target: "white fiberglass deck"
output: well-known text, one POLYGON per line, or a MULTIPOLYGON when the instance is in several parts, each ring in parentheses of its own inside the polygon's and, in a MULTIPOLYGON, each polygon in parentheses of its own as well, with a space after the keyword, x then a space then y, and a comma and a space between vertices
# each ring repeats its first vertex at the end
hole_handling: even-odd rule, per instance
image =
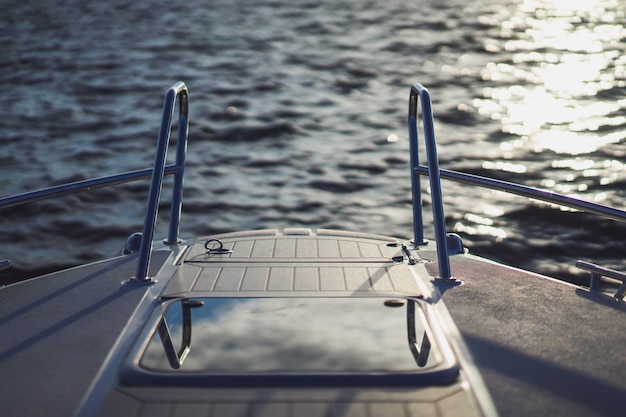
MULTIPOLYGON (((404 304, 398 309, 383 306, 387 300, 421 304, 427 316, 434 313, 422 301, 419 280, 431 279, 423 265, 409 265, 399 242, 390 237, 328 230, 286 229, 241 232, 210 237, 220 241, 225 253, 208 253, 203 239, 191 242, 177 261, 177 268, 162 294, 163 299, 191 299, 194 303, 228 305, 228 319, 238 315, 241 319, 229 321, 224 327, 215 320, 206 325, 201 324, 201 311, 194 308, 189 360, 177 370, 142 364, 147 339, 158 354, 163 348, 157 334, 167 310, 155 313, 122 367, 119 384, 106 397, 101 415, 123 415, 146 416, 159 412, 181 415, 193 410, 196 415, 209 416, 231 415, 253 417, 270 415, 275 416, 480 416, 468 379, 458 373, 457 361, 440 329, 430 329, 432 350, 428 365, 411 358, 402 367, 379 357, 376 363, 338 369, 328 363, 318 369, 318 361, 339 345, 339 354, 360 357, 390 343, 378 339, 387 330, 384 317, 372 318, 375 309, 388 309, 389 314, 398 314, 397 340, 392 343, 411 357, 407 335, 407 310, 404 304), (259 350, 277 360, 276 353, 266 353, 274 345, 279 359, 285 350, 306 361, 279 366, 264 359, 259 350), (193 354, 203 358, 226 354, 222 362, 212 362, 208 368, 195 366, 193 354), (244 337, 228 338, 229 332, 248 320, 255 324, 244 337), (233 351, 254 362, 246 367, 232 360, 233 351), (248 306, 260 303, 267 307, 249 312, 244 308, 231 309, 231 305, 248 306), (283 332, 275 329, 292 328, 297 318, 302 328, 297 331, 283 332), (336 319, 309 320, 316 313, 322 316, 335 315, 336 319), (355 322, 362 328, 360 336, 352 337, 355 322), (328 344, 316 344, 316 334, 328 339, 328 344), (212 336, 203 341, 207 326, 211 326, 212 336), (304 309, 286 308, 293 300, 304 309), (225 351, 220 347, 224 342, 230 347, 225 351), (321 349, 317 354, 305 355, 316 349, 321 349), (259 316, 261 311, 276 313, 259 316), (292 351, 294 343, 300 347, 292 351)), ((418 351, 423 347, 423 339, 418 336, 418 351)), ((168 326, 176 326, 177 320, 167 320, 168 326)))

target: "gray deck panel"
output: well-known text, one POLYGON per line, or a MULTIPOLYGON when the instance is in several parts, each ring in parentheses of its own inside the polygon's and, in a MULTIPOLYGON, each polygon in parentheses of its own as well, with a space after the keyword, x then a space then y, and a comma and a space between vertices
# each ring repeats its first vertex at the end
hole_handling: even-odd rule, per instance
POLYGON ((194 403, 185 403, 181 404, 176 404, 173 408, 172 412, 171 417, 180 417, 219 416, 223 416, 227 417, 232 416, 242 417, 246 415, 243 414, 216 413, 215 410, 216 407, 210 404, 194 403))
POLYGON ((334 292, 349 292, 396 293, 400 295, 419 295, 420 291, 412 272, 407 265, 399 263, 374 264, 370 263, 361 264, 355 263, 328 263, 318 264, 313 262, 303 263, 294 262, 276 263, 269 262, 248 264, 234 263, 210 263, 206 264, 190 263, 183 265, 174 277, 163 296, 167 298, 178 296, 192 296, 207 295, 207 293, 227 291, 231 292, 244 291, 270 297, 273 292, 295 291, 302 292, 314 292, 318 295, 330 295, 334 292))
POLYGON ((265 291, 267 288, 270 269, 269 267, 249 267, 245 269, 243 280, 240 289, 242 291, 265 291))
MULTIPOLYGON (((410 403, 406 405, 407 417, 439 417, 446 416, 446 414, 442 412, 438 412, 437 404, 410 403)), ((471 407, 468 407, 466 412, 469 417, 473 415, 471 407)), ((464 411, 459 412, 461 413, 453 414, 448 415, 455 416, 464 416, 466 415, 464 411)), ((381 416, 386 414, 382 413, 381 416)))
POLYGON ((252 253, 252 248, 254 244, 254 240, 244 240, 242 241, 236 241, 229 245, 224 246, 232 251, 231 257, 250 258, 252 253))
POLYGON ((345 291, 346 289, 343 268, 337 267, 323 267, 319 269, 320 286, 320 290, 325 291, 345 291))
POLYGON ((394 290, 403 293, 416 294, 420 294, 420 291, 415 278, 408 270, 408 268, 398 267, 391 266, 387 269, 389 276, 391 282, 394 290))
POLYGON ((377 291, 393 291, 394 287, 389 276, 389 268, 368 268, 368 272, 370 277, 370 281, 372 286, 372 290, 377 291))
POLYGON ((297 403, 291 404, 292 412, 291 416, 295 416, 326 417, 328 414, 328 404, 320 403, 314 403, 297 403))
POLYGON ((174 277, 170 281, 168 285, 168 290, 171 294, 175 294, 185 292, 194 287, 199 275, 202 271, 202 268, 196 267, 192 264, 187 264, 185 268, 179 268, 176 272, 174 277))
POLYGON ((360 417, 368 415, 367 410, 366 404, 362 403, 335 403, 330 405, 328 415, 331 417, 360 417))
POLYGON ((247 268, 239 267, 230 267, 228 268, 221 268, 214 287, 214 291, 235 291, 239 290, 244 273, 247 268))
POLYGON ((204 245, 204 241, 193 246, 186 258, 187 261, 204 262, 222 262, 226 260, 235 262, 247 260, 260 260, 272 258, 276 260, 301 259, 335 260, 340 259, 350 259, 363 261, 364 259, 379 260, 391 260, 394 256, 403 255, 398 247, 389 247, 390 240, 369 240, 358 234, 352 237, 345 233, 338 236, 298 235, 284 235, 270 236, 266 234, 255 236, 223 237, 222 241, 225 248, 232 250, 229 254, 207 254, 204 245))
POLYGON ((274 251, 275 239, 259 239, 254 241, 252 252, 250 256, 254 258, 272 258, 274 255, 274 251))
POLYGON ((285 416, 289 416, 293 415, 291 412, 291 405, 288 403, 257 403, 252 405, 251 410, 251 416, 256 417, 266 417, 285 416))
MULTIPOLYGON (((211 413, 211 417, 246 417, 251 416, 251 404, 247 403, 218 403, 213 405, 213 408, 211 413)), ((186 414, 187 417, 195 414, 186 414)))
POLYGON ((319 279, 318 268, 314 267, 301 267, 295 269, 294 278, 294 290, 299 291, 315 291, 319 290, 319 279))
POLYGON ((359 250, 362 256, 366 258, 377 258, 383 256, 380 250, 378 245, 366 242, 359 242, 358 245, 359 250))
MULTIPOLYGON (((393 417, 412 417, 408 408, 407 404, 388 402, 389 403, 382 402, 380 403, 368 403, 367 406, 368 412, 366 415, 393 417)), ((415 414, 415 416, 428 416, 426 410, 430 408, 434 411, 435 407, 431 404, 420 404, 419 410, 419 414, 415 414)))
MULTIPOLYGON (((195 271, 198 269, 197 278, 193 283, 192 290, 195 291, 211 291, 213 290, 218 277, 221 271, 221 267, 215 267, 199 268, 195 265, 185 265, 181 269, 185 269, 189 268, 195 271)), ((168 291, 170 295, 174 295, 177 293, 169 291, 169 285, 168 287, 168 291)), ((180 286, 176 286, 176 290, 180 288, 180 286)), ((185 291, 189 291, 188 287, 185 291)), ((172 283, 170 281, 170 286, 172 283)))
POLYGON ((344 269, 345 278, 346 286, 349 291, 371 291, 371 282, 369 276, 368 269, 364 267, 360 267, 356 267, 344 269))
MULTIPOLYGON (((122 396, 134 399, 135 404, 124 402, 124 406, 134 412, 119 414, 131 417, 157 417, 173 411, 173 415, 183 412, 187 415, 209 416, 282 417, 325 417, 334 416, 401 417, 475 417, 479 416, 461 382, 444 387, 410 388, 351 388, 339 387, 335 389, 313 388, 250 388, 230 389, 176 388, 145 388, 123 387, 118 389, 128 395, 119 392, 110 394, 112 400, 122 396), (142 411, 138 411, 138 404, 143 404, 142 411)), ((113 412, 122 412, 122 409, 110 409, 103 416, 117 417, 113 412)))
POLYGON ((336 258, 340 257, 338 242, 336 240, 324 239, 319 239, 318 244, 319 258, 336 258))
POLYGON ((351 292, 380 292, 419 295, 419 290, 414 277, 405 264, 392 262, 392 258, 400 253, 393 239, 370 235, 332 231, 325 231, 317 235, 309 229, 294 229, 293 234, 281 234, 277 231, 275 235, 266 232, 249 236, 239 233, 234 236, 224 235, 221 239, 225 247, 233 250, 233 254, 207 254, 202 241, 192 246, 187 255, 181 268, 184 272, 176 274, 165 293, 164 297, 205 295, 214 291, 246 291, 248 296, 253 296, 254 291, 270 297, 275 290, 284 295, 284 291, 299 292, 315 292, 319 295, 344 295, 351 292))
POLYGON ((174 411, 175 407, 173 404, 164 405, 157 403, 142 404, 141 410, 138 415, 138 417, 169 417, 173 416, 174 411))
POLYGON ((318 258, 318 251, 317 247, 318 239, 297 239, 296 244, 296 258, 318 258))
POLYGON ((338 243, 339 243, 340 253, 342 258, 360 258, 361 254, 359 250, 358 243, 354 241, 343 240, 339 240, 338 243))
POLYGON ((296 239, 290 238, 279 239, 275 240, 275 247, 274 258, 294 258, 296 255, 296 239))
POLYGON ((267 288, 268 291, 290 291, 293 287, 293 282, 294 268, 288 267, 271 267, 270 272, 267 288))

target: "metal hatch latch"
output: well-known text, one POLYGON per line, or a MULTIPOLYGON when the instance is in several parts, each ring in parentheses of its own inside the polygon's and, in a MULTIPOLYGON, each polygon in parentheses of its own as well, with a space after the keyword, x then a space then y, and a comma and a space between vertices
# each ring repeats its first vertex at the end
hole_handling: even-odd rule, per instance
POLYGON ((416 264, 416 260, 414 256, 410 253, 410 251, 406 245, 407 244, 402 244, 402 252, 407 256, 409 264, 411 265, 415 265, 416 264))
POLYGON ((392 262, 403 262, 405 259, 405 255, 410 265, 415 265, 417 262, 415 258, 411 253, 410 250, 405 243, 396 242, 387 244, 388 247, 395 247, 400 246, 402 253, 392 257, 392 262))

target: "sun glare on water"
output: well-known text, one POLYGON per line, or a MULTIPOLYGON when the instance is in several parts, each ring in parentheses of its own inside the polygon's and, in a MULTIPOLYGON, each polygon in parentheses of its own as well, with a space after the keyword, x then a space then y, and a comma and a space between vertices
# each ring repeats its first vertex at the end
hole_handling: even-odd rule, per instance
POLYGON ((523 144, 537 151, 550 150, 557 153, 575 155, 593 152, 602 146, 625 139, 623 134, 600 134, 598 126, 619 126, 625 122, 620 110, 626 106, 625 99, 599 102, 597 96, 612 89, 626 87, 626 59, 623 55, 622 41, 626 36, 623 16, 617 12, 613 1, 525 0, 512 15, 503 21, 500 39, 486 41, 486 47, 508 57, 507 62, 492 62, 482 72, 483 79, 497 86, 483 89, 482 97, 475 100, 474 105, 483 114, 501 121, 503 131, 520 137, 523 144))

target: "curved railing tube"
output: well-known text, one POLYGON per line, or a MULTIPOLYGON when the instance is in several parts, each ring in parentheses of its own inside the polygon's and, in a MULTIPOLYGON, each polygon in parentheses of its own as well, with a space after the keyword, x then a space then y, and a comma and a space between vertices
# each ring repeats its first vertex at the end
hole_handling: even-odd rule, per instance
POLYGON ((419 166, 417 117, 418 101, 419 96, 422 112, 422 119, 425 141, 425 146, 427 157, 430 186, 431 192, 436 244, 438 256, 439 272, 439 278, 450 279, 451 275, 445 227, 445 219, 443 207, 438 161, 433 122, 430 95, 427 89, 420 84, 416 83, 411 88, 409 104, 409 135, 413 209, 414 229, 414 243, 418 245, 424 241, 420 183, 414 170, 419 166))
MULTIPOLYGON (((0 198, 0 210, 6 209, 61 196, 125 183, 151 178, 154 169, 144 169, 134 171, 72 182, 25 193, 0 198)), ((165 175, 171 175, 179 172, 174 165, 169 165, 165 167, 165 175)))
MULTIPOLYGON (((150 178, 151 182, 136 273, 134 279, 140 281, 149 281, 147 275, 152 247, 152 242, 156 223, 162 183, 164 175, 175 175, 174 180, 168 236, 164 243, 171 244, 179 242, 178 234, 182 207, 182 189, 189 127, 188 116, 188 91, 186 85, 182 82, 178 82, 168 89, 164 101, 163 114, 158 138, 154 165, 152 169, 145 169, 78 181, 11 196, 0 198, 0 210, 70 194, 150 178), (165 165, 173 115, 177 97, 179 105, 179 116, 178 135, 175 164, 165 165)), ((4 269, 11 264, 7 261, 0 261, 0 269, 4 269)))
MULTIPOLYGON (((451 278, 450 271, 449 256, 440 182, 441 178, 518 195, 545 202, 559 205, 594 214, 626 224, 626 211, 583 200, 569 196, 505 181, 449 170, 439 169, 433 123, 433 118, 429 91, 420 84, 414 84, 411 88, 409 107, 409 126, 410 156, 414 226, 414 240, 416 245, 424 242, 423 233, 422 205, 421 201, 419 175, 429 176, 432 199, 432 206, 440 274, 440 278, 451 278), (420 165, 418 153, 418 133, 417 124, 418 96, 420 100, 427 158, 428 165, 420 165)), ((626 283, 620 287, 615 296, 621 298, 626 294, 626 283)), ((612 271, 605 268, 605 275, 613 277, 622 273, 612 271)), ((617 278, 626 282, 626 275, 622 274, 617 278)), ((578 263, 590 269, 589 264, 582 261, 578 263)), ((592 287, 597 287, 598 283, 592 281, 592 287)))
POLYGON ((182 207, 182 188, 189 122, 188 121, 188 91, 186 85, 182 82, 178 82, 167 91, 164 102, 162 119, 157 143, 148 199, 136 272, 133 280, 140 281, 149 281, 148 273, 154 230, 156 225, 162 185, 165 169, 165 165, 170 136, 172 120, 177 98, 179 111, 179 122, 176 163, 172 168, 175 174, 175 180, 173 190, 169 234, 165 243, 172 244, 178 242, 179 220, 182 207))
MULTIPOLYGON (((588 213, 593 214, 622 223, 626 223, 626 211, 573 197, 533 187, 523 185, 501 180, 451 170, 439 169, 440 178, 467 184, 509 193, 541 201, 566 207, 588 213)), ((415 166, 415 173, 426 176, 430 175, 427 167, 422 165, 415 166)))

